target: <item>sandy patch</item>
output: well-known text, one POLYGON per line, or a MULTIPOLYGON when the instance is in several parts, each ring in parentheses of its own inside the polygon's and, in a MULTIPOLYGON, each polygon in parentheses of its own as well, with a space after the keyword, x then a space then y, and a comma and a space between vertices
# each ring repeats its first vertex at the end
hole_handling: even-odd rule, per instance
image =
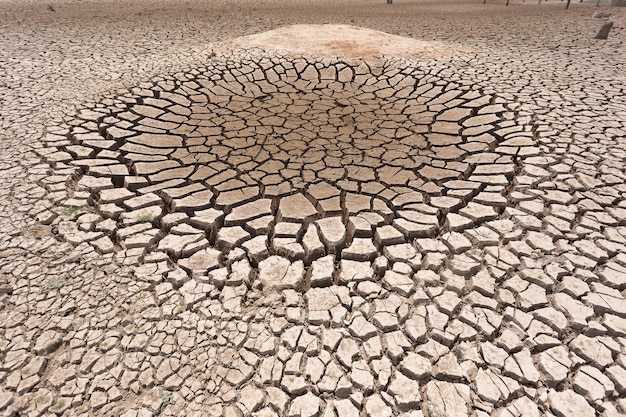
POLYGON ((375 60, 393 57, 402 58, 422 57, 433 58, 448 56, 454 53, 459 48, 446 43, 437 41, 425 41, 398 36, 371 29, 354 26, 329 24, 320 25, 306 24, 299 24, 280 28, 266 32, 234 39, 222 44, 216 49, 221 52, 230 49, 245 49, 256 48, 283 56, 305 57, 314 59, 327 58, 336 58, 351 62, 363 60, 375 60))

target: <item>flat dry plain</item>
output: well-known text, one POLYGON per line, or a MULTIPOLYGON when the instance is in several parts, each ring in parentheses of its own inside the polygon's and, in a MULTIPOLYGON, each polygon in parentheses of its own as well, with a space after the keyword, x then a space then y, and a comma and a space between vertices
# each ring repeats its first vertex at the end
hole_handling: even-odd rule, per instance
POLYGON ((0 414, 11 416, 414 416, 537 416, 626 416, 626 15, 623 9, 576 2, 566 11, 563 3, 418 1, 254 1, 0 0, 0 414), (607 41, 592 38, 608 19, 616 23, 607 41), (269 35, 239 38, 276 29, 269 35))

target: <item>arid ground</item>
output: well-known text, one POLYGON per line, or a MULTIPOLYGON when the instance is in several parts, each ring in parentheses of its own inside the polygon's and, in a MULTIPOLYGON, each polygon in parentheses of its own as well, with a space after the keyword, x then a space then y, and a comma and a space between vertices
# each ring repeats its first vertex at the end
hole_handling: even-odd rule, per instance
POLYGON ((11 416, 241 416, 612 417, 626 413, 626 10, 592 2, 574 3, 565 11, 563 2, 445 1, 264 0, 258 1, 0 0, 0 414, 11 416), (607 41, 593 38, 606 21, 615 22, 607 41))

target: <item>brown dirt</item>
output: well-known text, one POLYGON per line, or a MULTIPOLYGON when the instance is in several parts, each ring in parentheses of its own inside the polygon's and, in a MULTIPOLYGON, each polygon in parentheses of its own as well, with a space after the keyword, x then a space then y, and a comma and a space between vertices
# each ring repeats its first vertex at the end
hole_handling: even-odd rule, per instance
POLYGON ((238 38, 232 41, 228 41, 220 45, 220 50, 258 48, 291 56, 305 56, 320 59, 326 57, 335 57, 352 62, 363 60, 381 59, 383 57, 420 57, 434 58, 451 55, 455 48, 443 42, 418 40, 389 34, 371 29, 345 25, 305 25, 301 24, 289 26, 258 34, 238 38))
POLYGON ((97 28, 113 24, 124 26, 151 26, 153 31, 174 31, 181 35, 202 30, 207 41, 217 40, 254 33, 286 25, 299 24, 347 23, 384 31, 388 33, 425 39, 460 39, 478 38, 505 39, 509 36, 553 37, 557 33, 568 34, 574 37, 581 34, 581 26, 586 26, 594 11, 605 8, 595 8, 592 3, 573 3, 569 10, 564 10, 564 3, 551 1, 537 5, 536 1, 514 2, 507 8, 502 0, 489 0, 485 6, 481 1, 416 1, 396 0, 392 6, 383 1, 331 0, 289 0, 285 1, 271 0, 252 1, 248 0, 219 1, 193 0, 70 0, 0 0, 0 13, 4 26, 18 28, 62 24, 90 24, 97 28))
MULTIPOLYGON (((153 76, 200 65, 206 60, 214 43, 294 24, 342 24, 372 29, 419 40, 447 42, 460 47, 481 48, 488 53, 496 55, 503 47, 518 43, 546 47, 579 47, 595 48, 596 42, 592 39, 602 22, 591 17, 595 11, 605 9, 617 15, 616 24, 607 42, 617 51, 622 49, 626 35, 623 9, 601 7, 597 8, 591 3, 575 3, 566 11, 561 2, 527 3, 514 2, 506 8, 503 0, 489 0, 485 6, 481 1, 396 0, 392 6, 381 0, 158 0, 0 0, 0 73, 5 74, 0 80, 0 89, 8 88, 17 95, 30 95, 26 83, 39 84, 43 74, 51 71, 57 74, 55 91, 45 88, 39 97, 29 97, 37 112, 45 108, 46 118, 51 121, 62 117, 61 108, 80 102, 88 106, 99 100, 102 95, 121 87, 130 87, 153 76), (49 108, 58 108, 59 112, 52 112, 49 108)), ((332 48, 343 48, 351 46, 344 40, 336 40, 332 48)), ((355 50, 355 54, 373 52, 355 50)))

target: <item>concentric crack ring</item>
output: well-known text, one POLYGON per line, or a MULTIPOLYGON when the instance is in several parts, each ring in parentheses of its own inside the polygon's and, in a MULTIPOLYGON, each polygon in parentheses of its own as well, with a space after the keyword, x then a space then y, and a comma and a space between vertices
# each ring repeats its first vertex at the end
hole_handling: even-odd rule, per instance
MULTIPOLYGON (((267 194, 269 171, 257 181, 258 195, 227 207, 216 201, 237 188, 217 189, 254 171, 229 155, 247 146, 232 146, 221 156, 211 151, 232 174, 213 185, 185 178, 182 184, 142 194, 138 190, 162 183, 132 172, 142 162, 183 161, 177 149, 155 160, 126 159, 131 153, 146 158, 145 153, 120 150, 144 133, 179 137, 185 149, 192 133, 152 130, 163 116, 121 120, 157 100, 177 89, 190 100, 204 86, 182 91, 183 84, 240 71, 245 65, 278 68, 302 60, 322 67, 342 63, 356 69, 361 62, 318 51, 315 56, 246 48, 203 60, 205 68, 153 79, 127 94, 111 96, 50 130, 44 148, 37 133, 37 117, 27 105, 41 101, 46 113, 65 95, 48 55, 36 57, 13 41, 18 88, 6 88, 11 138, 6 137, 3 200, 5 209, 0 292, 2 306, 0 407, 10 414, 168 415, 346 416, 417 415, 440 417, 475 415, 619 415, 625 408, 624 360, 626 264, 624 161, 624 90, 614 43, 600 45, 583 40, 589 16, 568 13, 565 33, 531 33, 536 13, 505 21, 525 26, 524 31, 510 30, 508 42, 464 38, 484 51, 425 57, 401 54, 403 60, 365 55, 372 81, 395 69, 443 89, 434 92, 449 108, 464 109, 475 99, 483 100, 466 117, 458 120, 462 150, 471 137, 463 123, 486 112, 500 118, 487 124, 497 143, 456 160, 470 165, 462 180, 425 178, 421 169, 442 159, 407 168, 392 158, 373 168, 375 180, 342 179, 303 180, 302 170, 285 174, 298 155, 282 146, 267 152, 284 166, 274 174, 294 188, 285 194, 267 194), (430 225, 404 216, 410 213, 435 217, 437 230, 411 239, 403 234, 401 220, 430 225), (404 167, 418 178, 399 185, 376 178, 380 166, 404 167), (207 208, 175 209, 186 197, 204 189, 211 193, 207 208), (350 195, 367 197, 370 207, 349 215, 344 208, 350 195), (239 227, 251 236, 228 250, 228 235, 239 227), (305 254, 300 260, 277 243, 290 241, 305 254), (455 207, 439 207, 442 197, 463 197, 455 207), (114 127, 134 134, 108 142, 114 127), (23 218, 26 211, 52 227, 41 227, 23 218), (310 210, 305 219, 288 217, 303 206, 310 210), (511 164, 516 173, 484 172, 511 164), (119 163, 130 175, 109 175, 119 163), (368 183, 380 183, 380 193, 362 189, 368 183), (338 213, 321 203, 336 198, 338 213), (402 203, 395 194, 422 198, 402 203), (450 101, 443 98, 451 90, 462 91, 450 101), (104 174, 87 158, 108 166, 104 174), (454 187, 459 184, 480 183, 477 188, 454 187), (502 210, 496 205, 503 196, 508 202, 502 210), (289 163, 273 156, 287 152, 289 163), (320 251, 306 253, 314 241, 320 251), (501 106, 491 112, 480 106, 501 106)), ((64 35, 51 49, 69 51, 68 60, 76 70, 89 46, 65 48, 84 38, 59 28, 50 32, 64 35)), ((140 58, 125 55, 126 65, 151 65, 155 57, 140 58)), ((338 36, 341 45, 354 45, 359 52, 377 49, 338 36)), ((114 40, 116 52, 124 39, 135 39, 135 29, 114 40)), ((447 110, 428 103, 435 114, 427 129, 447 110)), ((428 131, 414 134, 425 139, 424 153, 432 149, 428 131)), ((32 22, 17 31, 38 38, 32 22)), ((278 142, 284 134, 273 133, 259 140, 278 142)), ((564 17, 547 10, 545 24, 564 17)), ((325 154, 315 175, 332 164, 325 154)), ((215 160, 187 166, 217 168, 215 160)), ((391 148, 403 140, 395 137, 381 148, 391 148)), ((372 113, 395 97, 372 104, 372 113)), ((372 120, 391 119, 387 109, 372 120)), ((227 104, 216 103, 211 118, 227 104)), ((311 141, 297 147, 311 151, 311 141)), ((266 96, 292 95, 288 90, 266 96)), ((347 91, 332 87, 333 95, 347 91)))
MULTIPOLYGON (((515 172, 514 157, 529 139, 530 130, 516 125, 514 113, 504 100, 430 74, 428 63, 394 58, 364 60, 354 63, 349 60, 282 56, 256 50, 219 55, 205 68, 161 78, 90 111, 82 112, 66 136, 48 158, 52 163, 67 163, 81 168, 72 205, 93 204, 97 212, 60 225, 59 231, 69 242, 91 241, 101 252, 113 251, 115 243, 139 258, 154 250, 166 254, 187 272, 223 286, 223 274, 211 273, 232 261, 244 259, 259 270, 265 284, 299 288, 371 278, 378 268, 385 269, 387 261, 407 260, 416 268, 422 264, 422 249, 412 241, 423 238, 422 246, 456 245, 440 238, 496 218, 506 204, 506 190, 515 172), (293 261, 302 261, 294 278, 285 283, 283 270, 293 261), (90 227, 93 215, 111 220, 90 227)), ((427 260, 441 264, 445 259, 427 260)))

